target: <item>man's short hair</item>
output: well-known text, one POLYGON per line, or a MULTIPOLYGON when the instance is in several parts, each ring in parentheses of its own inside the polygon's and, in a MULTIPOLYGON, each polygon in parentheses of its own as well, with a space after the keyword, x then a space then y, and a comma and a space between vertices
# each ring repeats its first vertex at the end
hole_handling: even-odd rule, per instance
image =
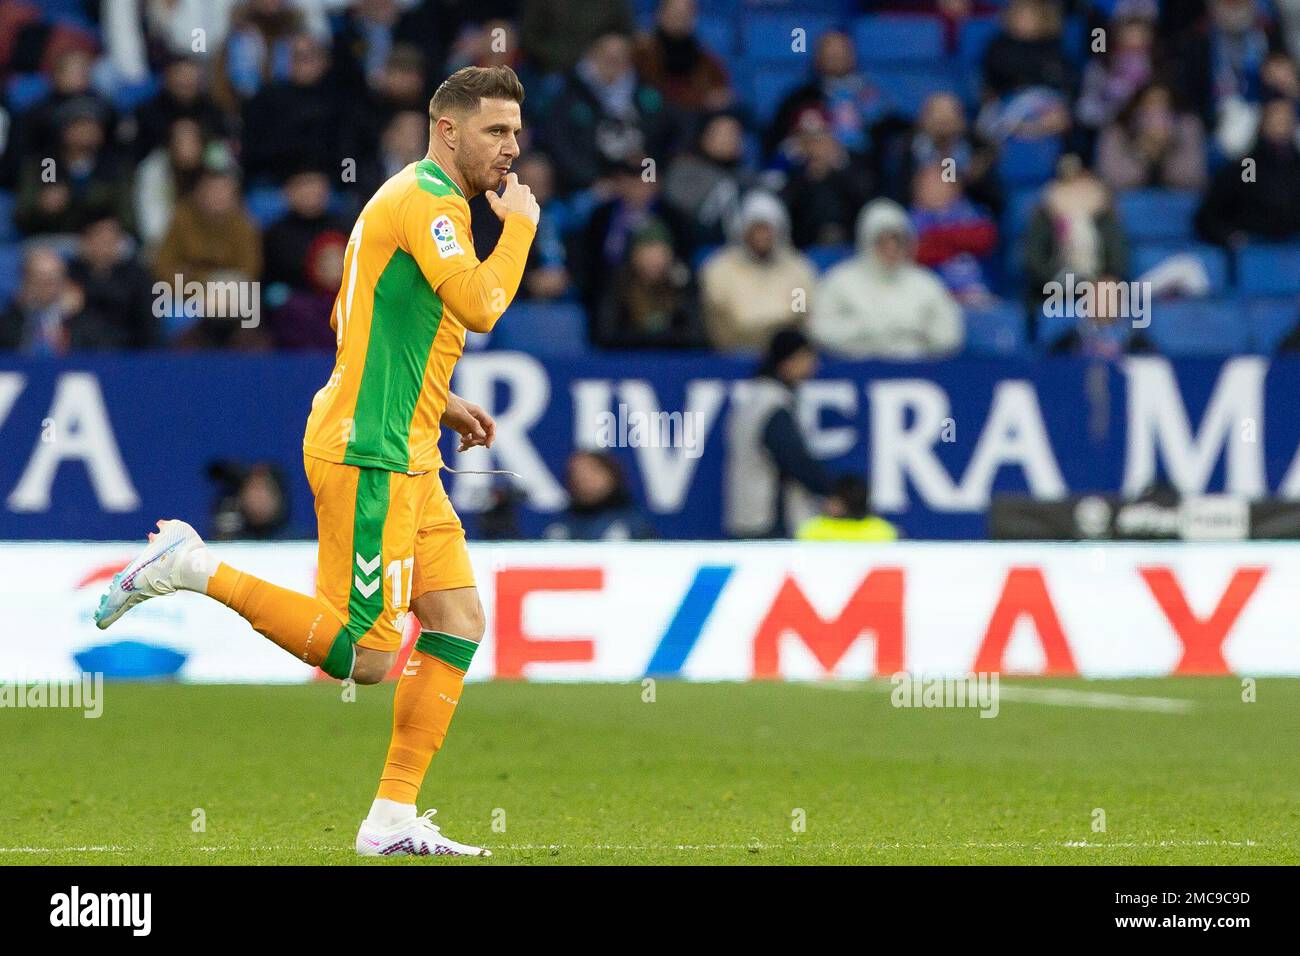
POLYGON ((522 105, 524 97, 523 86, 514 71, 509 66, 478 67, 470 66, 456 71, 439 86, 430 101, 429 108, 430 123, 436 122, 439 117, 450 114, 464 115, 478 112, 482 98, 511 100, 522 105))

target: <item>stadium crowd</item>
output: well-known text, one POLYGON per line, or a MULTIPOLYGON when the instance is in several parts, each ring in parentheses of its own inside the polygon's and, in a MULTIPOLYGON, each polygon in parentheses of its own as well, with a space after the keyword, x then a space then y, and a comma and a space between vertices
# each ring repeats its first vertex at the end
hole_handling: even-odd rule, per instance
MULTIPOLYGON (((429 95, 446 74, 464 65, 510 64, 526 84, 525 135, 518 173, 543 203, 542 221, 515 314, 495 330, 489 347, 763 350, 778 330, 797 327, 830 356, 938 359, 965 351, 1001 356, 1063 350, 1108 357, 1132 350, 1225 353, 1293 347, 1300 289, 1300 0, 859 0, 661 0, 124 0, 10 0, 0 7, 0 348, 42 355, 101 348, 333 349, 328 317, 340 283, 348 232, 360 207, 385 178, 426 153, 429 95), (1067 278, 1148 281, 1159 299, 1149 328, 1098 308, 1082 316, 1044 310, 1048 284, 1067 278), (258 323, 157 306, 154 282, 260 282, 258 323)), ((474 205, 475 247, 486 256, 500 227, 479 196, 474 205)))

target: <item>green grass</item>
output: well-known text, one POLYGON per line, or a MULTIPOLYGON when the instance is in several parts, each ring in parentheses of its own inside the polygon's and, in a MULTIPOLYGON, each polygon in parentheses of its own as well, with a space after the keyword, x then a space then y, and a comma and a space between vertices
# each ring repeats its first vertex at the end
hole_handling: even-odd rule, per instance
MULTIPOLYGON (((974 710, 893 709, 888 685, 706 684, 659 682, 655 703, 643 703, 641 685, 477 684, 467 688, 445 749, 435 759, 421 798, 452 837, 494 847, 495 858, 467 865, 613 863, 1118 863, 1300 863, 1300 680, 1259 680, 1257 702, 1244 704, 1235 679, 1171 679, 1121 682, 1021 681, 1013 686, 1169 697, 1194 702, 1190 712, 1174 714, 1064 706, 1004 699, 997 719, 980 719, 974 710), (1092 831, 1094 807, 1106 811, 1106 832, 1092 831), (791 829, 796 807, 807 814, 804 833, 791 829), (504 810, 505 833, 492 828, 497 809, 504 810)), ((337 684, 280 687, 108 685, 103 717, 89 721, 75 711, 0 709, 0 863, 123 864, 356 863, 350 844, 373 794, 388 739, 392 685, 357 689, 356 703, 343 703, 337 684), (190 828, 195 807, 206 813, 206 832, 190 828)), ((447 860, 364 861, 371 865, 447 865, 447 860)))

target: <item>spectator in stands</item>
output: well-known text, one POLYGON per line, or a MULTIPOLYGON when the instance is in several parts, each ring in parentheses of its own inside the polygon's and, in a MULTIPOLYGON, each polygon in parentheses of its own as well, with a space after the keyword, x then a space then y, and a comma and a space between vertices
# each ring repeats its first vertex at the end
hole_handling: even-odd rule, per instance
POLYGON ((1176 39, 1171 50, 1171 62, 1175 68, 1173 84, 1199 114, 1207 129, 1221 129, 1221 121, 1231 125, 1236 121, 1235 114, 1262 100, 1262 71, 1270 52, 1281 49, 1280 37, 1270 27, 1253 0, 1207 0, 1209 17, 1195 19, 1176 39))
MULTIPOLYGON (((556 200, 554 183, 555 175, 553 163, 544 152, 534 151, 522 157, 515 167, 521 183, 529 186, 541 210, 541 215, 529 254, 529 262, 525 271, 521 292, 523 298, 535 300, 554 300, 568 295, 571 283, 567 260, 568 256, 563 231, 568 222, 568 211, 556 200)), ((500 228, 500 221, 493 217, 480 217, 485 221, 494 221, 500 228)))
POLYGON ((65 119, 64 108, 75 101, 85 108, 86 103, 93 103, 94 111, 108 131, 116 125, 112 106, 94 91, 91 84, 92 57, 83 49, 71 48, 60 54, 55 61, 51 74, 51 90, 45 97, 20 115, 18 135, 21 151, 28 156, 55 156, 62 145, 63 126, 65 119))
POLYGON ((974 201, 996 210, 1002 205, 995 163, 996 151, 969 130, 964 108, 959 97, 955 93, 942 92, 931 95, 925 102, 914 128, 898 140, 901 153, 900 174, 891 178, 896 189, 891 197, 906 205, 912 204, 911 188, 917 170, 928 165, 949 161, 963 187, 964 192, 974 201))
POLYGON ((394 50, 394 31, 401 13, 398 3, 393 0, 352 0, 331 24, 332 40, 332 68, 339 87, 357 90, 379 89, 385 80, 394 50))
POLYGON ((815 376, 819 357, 808 338, 795 328, 777 331, 754 378, 745 384, 744 392, 732 403, 728 421, 724 469, 724 529, 729 536, 740 538, 790 537, 817 510, 812 495, 828 495, 834 488, 834 478, 809 451, 795 413, 798 387, 815 376))
POLYGON ((124 222, 131 222, 129 171, 106 143, 107 115, 99 101, 89 96, 64 102, 55 113, 54 120, 60 131, 59 147, 52 156, 31 155, 21 175, 15 220, 20 229, 28 235, 78 232, 87 221, 87 210, 94 208, 113 208, 124 222))
POLYGON ((762 350, 778 329, 802 324, 810 306, 817 275, 810 260, 789 245, 789 220, 785 208, 775 196, 765 192, 754 192, 746 196, 731 229, 731 238, 727 246, 706 261, 700 271, 702 312, 709 340, 715 349, 725 352, 762 350))
POLYGON ((289 177, 283 189, 287 210, 286 214, 266 229, 263 235, 264 267, 261 279, 268 284, 283 283, 294 289, 307 289, 310 285, 307 273, 307 252, 321 235, 328 232, 344 234, 345 240, 352 224, 330 211, 330 179, 321 169, 305 165, 289 177))
POLYGON ((157 96, 139 108, 135 115, 136 130, 133 145, 134 156, 139 160, 168 145, 172 128, 176 121, 183 119, 195 122, 204 137, 226 137, 230 132, 228 120, 204 88, 204 67, 195 57, 177 56, 167 64, 162 74, 162 88, 157 96))
POLYGON ((641 83, 633 66, 631 41, 620 33, 605 33, 596 39, 564 81, 564 85, 553 102, 544 129, 545 145, 556 161, 557 170, 564 190, 590 187, 608 167, 632 163, 639 165, 646 159, 665 160, 676 123, 659 92, 641 83))
POLYGON ((211 54, 221 49, 229 34, 232 13, 242 0, 145 0, 145 22, 149 37, 172 55, 185 56, 195 53, 211 54), (197 51, 193 50, 195 29, 202 30, 205 50, 197 51))
POLYGON ((68 279, 65 262, 52 248, 36 245, 26 254, 19 291, 13 302, 0 315, 0 349, 18 351, 35 356, 58 356, 73 350, 104 347, 110 344, 92 319, 83 310, 84 299, 80 289, 68 279))
POLYGON ((679 109, 695 113, 726 109, 734 99, 726 68, 721 59, 703 46, 695 35, 696 11, 695 0, 660 0, 654 29, 637 37, 635 49, 636 68, 644 81, 659 91, 670 104, 679 109))
POLYGON ((1010 0, 1003 14, 1003 30, 990 42, 983 59, 984 104, 978 123, 981 134, 991 141, 1000 142, 1009 137, 1032 139, 1064 134, 1070 127, 1069 100, 1076 82, 1075 73, 1063 48, 1061 36, 1062 18, 1059 6, 1051 0, 1010 0))
POLYGON ((814 59, 815 78, 790 93, 779 107, 764 143, 765 152, 769 155, 776 153, 788 136, 800 133, 800 120, 809 106, 819 109, 828 119, 832 134, 842 147, 862 162, 873 150, 872 127, 886 116, 889 104, 882 92, 858 69, 852 38, 842 31, 829 31, 818 39, 814 59))
POLYGON ((1265 104, 1258 139, 1249 156, 1254 160, 1253 177, 1247 177, 1246 170, 1236 163, 1224 165, 1214 177, 1196 217, 1196 226, 1200 235, 1208 241, 1235 247, 1251 239, 1290 239, 1300 233, 1300 152, 1296 144, 1297 124, 1296 103, 1278 96, 1265 104))
POLYGON ((208 466, 208 477, 218 485, 219 495, 212 511, 210 537, 220 540, 283 540, 302 536, 290 525, 290 507, 286 481, 279 466, 265 461, 246 466, 236 462, 219 461, 208 466))
POLYGON ((725 241, 725 229, 739 211, 741 195, 779 178, 779 174, 760 174, 744 163, 744 127, 739 117, 732 113, 720 112, 705 120, 694 149, 678 154, 668 167, 663 186, 664 201, 690 223, 695 247, 716 246, 725 241))
POLYGON ((651 219, 642 224, 632 238, 626 260, 609 286, 593 320, 592 339, 597 346, 610 349, 695 347, 702 344, 689 268, 675 256, 671 234, 660 220, 651 219))
POLYGON ((1080 94, 1076 107, 1076 115, 1083 127, 1095 135, 1116 121, 1121 112, 1152 79, 1155 71, 1155 21, 1159 9, 1155 0, 1119 0, 1112 11, 1109 27, 1106 31, 1107 45, 1104 52, 1089 59, 1084 69, 1080 94))
POLYGON ((1278 50, 1268 55, 1261 69, 1257 99, 1247 100, 1241 97, 1235 97, 1225 101, 1219 115, 1214 135, 1214 144, 1222 155, 1230 159, 1239 159, 1244 156, 1257 139, 1264 105, 1268 101, 1279 97, 1295 102, 1300 101, 1300 80, 1295 63, 1285 52, 1278 50))
POLYGON ((315 236, 304 253, 302 265, 305 284, 292 289, 286 300, 271 315, 271 333, 277 348, 296 350, 309 349, 332 351, 336 346, 336 332, 331 326, 331 314, 343 280, 347 234, 335 231, 324 231, 315 236))
POLYGON ((1106 277, 1128 278, 1128 244, 1110 192, 1099 178, 1083 167, 1077 156, 1067 154, 1058 165, 1058 175, 1044 190, 1042 200, 1031 216, 1025 240, 1026 273, 1029 281, 1028 299, 1032 330, 1036 330, 1042 303, 1049 293, 1048 284, 1054 282, 1066 283, 1072 274, 1076 284, 1081 281, 1099 281, 1106 277))
POLYGON ((329 78, 329 54, 321 42, 306 32, 292 36, 288 79, 267 84, 245 106, 241 160, 250 179, 265 178, 279 185, 306 161, 339 169, 343 158, 356 158, 359 152, 352 137, 345 133, 344 109, 329 78))
POLYGON ((898 359, 946 358, 962 346, 965 325, 958 305, 935 273, 915 263, 916 235, 905 210, 892 200, 881 198, 868 204, 857 221, 857 255, 833 268, 822 278, 809 327, 810 334, 826 352, 849 358, 888 357, 898 359))
MULTIPOLYGON (((303 13, 291 5, 290 0, 247 0, 233 9, 224 49, 218 59, 217 94, 224 108, 234 109, 240 101, 248 101, 273 80, 284 80, 283 64, 296 37, 305 34, 307 26, 303 13)), ((318 42, 324 35, 317 33, 318 42)))
MULTIPOLYGON (((261 237, 256 225, 244 208, 240 197, 238 174, 231 165, 218 164, 205 168, 192 196, 178 202, 171 226, 159 248, 154 267, 157 280, 174 284, 178 274, 183 285, 192 282, 251 282, 259 279, 262 271, 261 237)), ((179 343, 187 347, 218 347, 229 344, 263 344, 265 334, 262 330, 242 328, 242 317, 206 314, 206 305, 204 317, 188 329, 179 343)))
POLYGON ((1173 89, 1162 83, 1153 83, 1141 90, 1102 133, 1098 146, 1096 167, 1099 175, 1111 189, 1118 191, 1149 187, 1203 190, 1206 180, 1204 131, 1200 119, 1194 114, 1177 110, 1173 89))
POLYGON ((1154 346, 1146 333, 1133 327, 1133 316, 1118 315, 1112 308, 1121 301, 1119 296, 1110 292, 1109 288, 1119 280, 1116 276, 1108 275, 1099 278, 1097 285, 1098 292, 1092 299, 1094 308, 1091 314, 1080 314, 1074 326, 1054 341, 1048 343, 1050 354, 1076 354, 1103 360, 1113 360, 1125 354, 1154 352, 1154 346))
POLYGON ((915 198, 910 216, 917 233, 916 262, 936 271, 954 297, 965 306, 987 305, 993 298, 987 275, 990 257, 996 246, 997 228, 993 219, 963 195, 962 188, 955 175, 949 175, 941 164, 937 163, 918 170, 912 192, 915 198))
MULTIPOLYGON (((611 178, 614 193, 612 198, 594 209, 580 233, 574 236, 571 260, 575 283, 582 293, 589 315, 597 311, 613 275, 624 262, 632 236, 643 223, 652 217, 660 218, 674 234, 674 246, 684 255, 690 253, 685 227, 672 209, 663 202, 657 179, 635 159, 629 159, 614 169, 611 178)), ((556 173, 562 170, 563 156, 556 156, 556 173)))
POLYGON ((161 344, 161 332, 152 308, 152 277, 132 254, 133 242, 113 214, 91 214, 89 222, 82 231, 77 254, 69 268, 70 279, 81 289, 86 318, 98 331, 106 347, 142 349, 153 348, 161 344))
POLYGON ((611 34, 631 36, 635 30, 635 21, 630 4, 623 0, 524 0, 520 14, 520 33, 523 47, 539 69, 547 73, 567 71, 577 64, 579 59, 590 53, 590 48, 599 38, 611 34))
POLYGON ((809 519, 799 526, 795 536, 798 540, 811 541, 880 542, 895 541, 899 536, 897 528, 890 522, 871 513, 868 483, 856 475, 845 475, 836 480, 830 493, 825 499, 822 514, 809 519))
POLYGON ((378 147, 371 156, 359 159, 356 189, 352 189, 351 197, 357 213, 383 183, 409 164, 423 159, 427 151, 429 132, 427 107, 418 111, 408 110, 396 113, 383 129, 378 140, 378 147))
POLYGON ((567 468, 566 486, 570 502, 563 518, 552 523, 544 531, 544 538, 555 540, 605 541, 641 540, 656 537, 655 530, 633 503, 621 465, 610 453, 601 451, 577 451, 570 457, 567 468))
POLYGON ((809 106, 802 111, 796 123, 797 132, 790 140, 790 151, 794 164, 781 196, 791 213, 791 233, 794 244, 800 248, 816 245, 829 246, 844 245, 849 242, 857 214, 871 193, 871 178, 861 157, 850 153, 832 132, 830 121, 821 107, 809 106))
MULTIPOLYGON (((167 143, 151 152, 137 168, 134 186, 134 202, 136 227, 147 256, 151 258, 158 242, 163 238, 172 219, 176 202, 191 193, 202 171, 207 146, 200 122, 190 118, 179 118, 170 127, 167 143)), ((219 151, 224 147, 214 144, 219 151)))

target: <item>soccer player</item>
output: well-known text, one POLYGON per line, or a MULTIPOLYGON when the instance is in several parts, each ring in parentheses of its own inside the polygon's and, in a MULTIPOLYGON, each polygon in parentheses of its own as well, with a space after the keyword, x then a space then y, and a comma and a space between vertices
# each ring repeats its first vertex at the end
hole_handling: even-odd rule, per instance
POLYGON ((415 802, 428 766, 444 739, 485 624, 462 528, 440 480, 439 423, 461 434, 461 449, 492 443, 495 425, 485 412, 451 394, 449 383, 467 331, 489 332, 518 290, 539 217, 539 203, 509 169, 518 155, 523 87, 509 67, 467 67, 443 82, 430 101, 430 145, 427 157, 388 179, 365 206, 350 233, 342 283, 330 320, 338 341, 333 373, 313 401, 302 448, 318 523, 318 581, 314 598, 276 586, 219 561, 188 523, 162 520, 143 552, 115 576, 94 617, 103 629, 141 601, 182 589, 204 593, 237 611, 260 633, 298 658, 337 678, 369 684, 381 681, 395 663, 407 610, 415 612, 422 630, 395 690, 393 731, 376 798, 356 837, 356 850, 363 855, 490 855, 442 835, 429 810, 417 818, 415 802), (495 251, 483 262, 473 254, 468 199, 481 192, 504 225, 495 251))

